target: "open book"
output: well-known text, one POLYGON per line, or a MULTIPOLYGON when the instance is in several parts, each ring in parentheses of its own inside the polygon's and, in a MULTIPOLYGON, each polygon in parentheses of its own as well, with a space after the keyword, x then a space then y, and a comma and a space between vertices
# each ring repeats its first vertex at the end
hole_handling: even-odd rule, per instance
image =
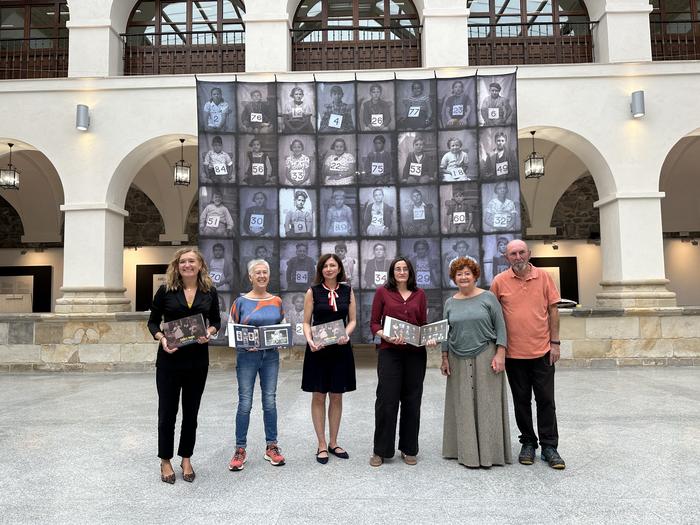
POLYGON ((292 328, 291 324, 280 324, 263 326, 259 327, 232 323, 228 323, 228 330, 229 346, 240 349, 278 347, 287 347, 292 346, 292 328))
POLYGON ((392 337, 402 336, 405 342, 414 346, 423 346, 428 341, 432 339, 437 342, 441 342, 447 340, 449 328, 447 320, 438 321, 427 325, 418 326, 386 315, 383 330, 385 336, 392 337))
POLYGON ((337 344, 339 339, 344 336, 347 336, 344 323, 342 320, 336 320, 331 322, 312 326, 311 328, 313 341, 317 345, 329 346, 330 345, 337 344))
POLYGON ((161 330, 165 337, 169 348, 177 348, 198 342, 196 338, 205 336, 207 329, 202 314, 197 314, 172 321, 162 323, 161 330))

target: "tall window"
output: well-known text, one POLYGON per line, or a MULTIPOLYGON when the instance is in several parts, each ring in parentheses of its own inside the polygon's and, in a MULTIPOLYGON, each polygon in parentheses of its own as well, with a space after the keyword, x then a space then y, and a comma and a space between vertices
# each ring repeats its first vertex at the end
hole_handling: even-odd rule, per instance
POLYGON ((700 0, 651 0, 653 9, 650 15, 650 26, 652 49, 652 56, 654 60, 700 60, 700 0))
POLYGON ((54 47, 67 49, 67 42, 68 32, 66 25, 69 15, 68 8, 66 0, 58 1, 38 1, 26 0, 22 2, 3 2, 0 6, 0 45, 3 49, 16 48, 15 42, 19 40, 28 39, 27 46, 33 49, 52 48, 54 47))
POLYGON ((583 0, 467 0, 470 11, 468 35, 470 40, 470 64, 562 63, 573 62, 589 62, 593 60, 590 35, 591 23, 583 0))
POLYGON ((302 0, 295 14, 292 32, 293 54, 293 70, 332 69, 364 69, 420 66, 420 24, 417 11, 411 0, 302 0))
POLYGON ((243 0, 141 0, 133 9, 127 25, 127 32, 123 37, 125 45, 125 74, 162 74, 243 71, 245 62, 244 47, 245 35, 242 17, 245 12, 243 0))

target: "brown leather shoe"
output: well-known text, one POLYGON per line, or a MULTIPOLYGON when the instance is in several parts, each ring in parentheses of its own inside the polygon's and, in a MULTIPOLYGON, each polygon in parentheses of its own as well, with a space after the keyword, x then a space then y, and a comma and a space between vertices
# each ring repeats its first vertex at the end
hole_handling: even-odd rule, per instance
POLYGON ((402 452, 401 451, 401 456, 404 462, 408 465, 409 465, 413 466, 417 464, 417 460, 416 456, 407 455, 402 452))
POLYGON ((373 467, 378 467, 382 465, 383 463, 383 459, 380 455, 373 454, 370 459, 369 464, 373 467))

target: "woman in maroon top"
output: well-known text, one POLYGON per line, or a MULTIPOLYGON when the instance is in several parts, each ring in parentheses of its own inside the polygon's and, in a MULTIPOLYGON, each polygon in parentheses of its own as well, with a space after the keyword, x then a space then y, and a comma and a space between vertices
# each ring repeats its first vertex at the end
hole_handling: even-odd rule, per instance
MULTIPOLYGON (((415 465, 417 461, 420 409, 426 366, 426 348, 409 345, 400 337, 391 338, 383 333, 383 323, 386 315, 419 326, 427 324, 427 301, 424 291, 417 287, 415 274, 412 264, 407 258, 399 257, 391 262, 388 273, 387 283, 376 290, 372 306, 370 326, 372 333, 381 338, 379 346, 377 367, 378 381, 375 408, 375 426, 373 454, 369 464, 378 468, 386 458, 394 457, 397 417, 400 405, 401 411, 398 447, 405 464, 415 465)), ((434 342, 430 340, 429 345, 434 346, 434 342)))

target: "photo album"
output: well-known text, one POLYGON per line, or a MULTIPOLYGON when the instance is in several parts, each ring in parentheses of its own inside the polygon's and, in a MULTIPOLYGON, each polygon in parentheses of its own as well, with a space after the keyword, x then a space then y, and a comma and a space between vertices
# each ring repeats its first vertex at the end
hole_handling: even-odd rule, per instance
POLYGON ((228 331, 229 347, 240 349, 278 347, 290 347, 293 343, 292 339, 293 335, 291 324, 278 324, 259 327, 247 325, 228 323, 228 331))
POLYGON ((432 339, 437 342, 441 342, 447 340, 449 328, 447 320, 442 320, 422 326, 419 326, 387 316, 386 315, 383 330, 384 334, 389 337, 403 337, 405 342, 414 346, 423 346, 428 341, 432 339))

